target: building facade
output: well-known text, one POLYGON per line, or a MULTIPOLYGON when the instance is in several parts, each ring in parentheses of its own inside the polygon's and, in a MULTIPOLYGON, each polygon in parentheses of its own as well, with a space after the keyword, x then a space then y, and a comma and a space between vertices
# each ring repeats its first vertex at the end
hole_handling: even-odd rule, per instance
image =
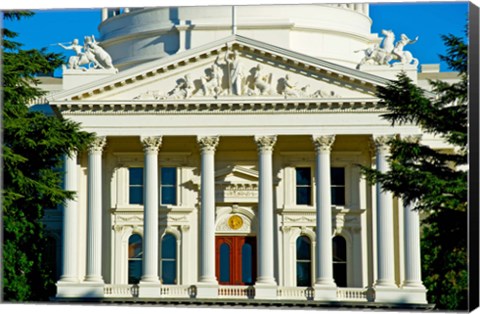
POLYGON ((362 176, 359 165, 388 171, 388 140, 394 136, 420 141, 438 149, 448 149, 443 142, 412 125, 392 126, 380 116, 386 112, 374 92, 403 70, 419 85, 424 84, 416 60, 403 47, 414 42, 405 36, 402 49, 389 47, 395 40, 386 30, 383 37, 370 33, 369 4, 166 8, 102 10, 100 46, 93 38, 85 38, 84 53, 75 55, 64 69, 62 87, 49 95, 48 102, 57 115, 79 122, 83 130, 96 133, 96 139, 87 151, 72 152, 65 160, 65 189, 77 192, 75 200, 68 201, 63 209, 48 211, 46 223, 59 240, 60 278, 57 283, 57 299, 89 298, 151 300, 298 300, 335 303, 427 305, 426 292, 421 277, 419 214, 378 186, 370 186, 362 176), (82 67, 82 58, 89 59, 82 67))

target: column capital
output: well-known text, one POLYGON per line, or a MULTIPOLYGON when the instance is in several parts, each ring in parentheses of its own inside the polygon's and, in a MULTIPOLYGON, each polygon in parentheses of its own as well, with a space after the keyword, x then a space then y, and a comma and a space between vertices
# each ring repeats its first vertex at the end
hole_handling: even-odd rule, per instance
POLYGON ((94 139, 90 144, 88 148, 89 153, 101 153, 106 144, 106 136, 95 137, 94 139))
POLYGON ((316 152, 327 152, 331 151, 335 138, 335 135, 313 135, 312 138, 315 148, 316 152))
POLYGON ((389 141, 391 141, 394 137, 394 135, 392 134, 388 134, 384 135, 374 135, 372 136, 375 147, 377 152, 388 152, 390 148, 389 141))
POLYGON ((407 142, 410 143, 419 143, 422 137, 422 134, 402 134, 401 137, 402 140, 407 142))
POLYGON ((141 136, 140 139, 142 143, 144 150, 144 152, 158 152, 160 145, 161 147, 162 141, 162 136, 141 136))
POLYGON ((271 135, 269 136, 255 136, 255 141, 257 145, 258 149, 259 152, 272 151, 273 151, 273 146, 275 145, 277 138, 277 136, 275 135, 271 135))
POLYGON ((219 136, 198 136, 197 138, 197 142, 200 147, 200 149, 203 153, 203 151, 208 152, 214 152, 219 142, 219 136))

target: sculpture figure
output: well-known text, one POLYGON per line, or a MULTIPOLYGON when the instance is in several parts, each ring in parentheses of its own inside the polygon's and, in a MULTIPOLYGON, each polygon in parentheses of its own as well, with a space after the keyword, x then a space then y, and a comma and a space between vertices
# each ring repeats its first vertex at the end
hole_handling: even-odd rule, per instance
POLYGON ((403 49, 406 45, 415 43, 418 39, 418 35, 414 40, 410 40, 405 34, 401 34, 401 39, 394 46, 395 34, 390 30, 382 30, 382 33, 385 37, 382 42, 382 48, 377 45, 372 47, 355 51, 356 52, 364 51, 365 55, 360 62, 357 68, 362 65, 365 64, 388 65, 391 60, 398 60, 399 64, 406 65, 412 64, 416 66, 418 64, 418 60, 412 56, 412 54, 408 51, 404 51, 403 49))
POLYGON ((223 90, 222 86, 223 76, 223 71, 218 61, 218 56, 214 63, 211 67, 206 70, 207 74, 200 79, 202 84, 201 88, 204 96, 209 96, 213 95, 217 96, 221 94, 223 90))
POLYGON ((170 91, 167 95, 168 98, 179 99, 186 99, 191 97, 194 89, 195 89, 194 85, 190 78, 190 77, 189 73, 182 78, 178 80, 177 79, 177 84, 174 89, 170 91))
POLYGON ((243 80, 244 76, 243 70, 239 58, 239 52, 235 51, 231 52, 227 51, 225 55, 225 61, 227 65, 229 77, 229 89, 231 94, 236 95, 241 95, 242 93, 243 80), (230 55, 234 57, 230 59, 230 55))
POLYGON ((290 77, 289 74, 286 74, 285 78, 283 78, 281 82, 283 83, 282 94, 286 97, 304 97, 307 93, 307 89, 310 85, 303 86, 300 90, 297 86, 297 84, 292 82, 290 77))
POLYGON ((85 45, 83 47, 79 45, 78 39, 74 39, 70 46, 65 46, 59 42, 58 45, 67 50, 74 50, 77 55, 69 57, 68 66, 71 69, 77 69, 83 65, 88 65, 88 68, 90 68, 90 65, 93 64, 95 68, 99 66, 97 61, 94 56, 92 52, 87 49, 85 45))
POLYGON ((94 69, 100 68, 111 69, 115 69, 112 63, 110 55, 102 48, 98 44, 95 40, 93 34, 91 37, 85 36, 84 39, 84 43, 83 47, 79 45, 78 39, 74 39, 70 46, 65 46, 59 42, 58 45, 67 50, 74 50, 77 55, 69 57, 68 66, 71 69, 79 69, 83 65, 87 65, 87 68, 81 68, 84 70, 90 69, 92 64, 94 69))
POLYGON ((85 44, 86 50, 89 50, 95 57, 95 59, 101 68, 110 69, 115 69, 112 62, 111 56, 101 47, 99 45, 96 41, 93 35, 91 37, 85 36, 85 44))
POLYGON ((259 63, 255 69, 254 80, 254 86, 255 90, 258 90, 259 94, 262 95, 271 95, 273 91, 270 84, 272 75, 270 74, 263 74, 262 71, 262 67, 259 63))

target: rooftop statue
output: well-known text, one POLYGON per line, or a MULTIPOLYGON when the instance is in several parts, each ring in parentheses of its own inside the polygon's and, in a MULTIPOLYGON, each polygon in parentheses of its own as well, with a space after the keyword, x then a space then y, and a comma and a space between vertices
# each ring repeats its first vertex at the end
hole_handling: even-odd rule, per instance
POLYGON ((84 37, 84 46, 79 45, 78 39, 73 40, 70 46, 66 46, 59 42, 58 45, 67 50, 72 50, 76 52, 76 56, 71 56, 68 61, 68 69, 81 69, 85 71, 91 69, 115 69, 112 63, 110 55, 102 48, 98 44, 95 40, 93 34, 91 37, 87 36, 84 37), (87 67, 80 67, 85 66, 87 67))
POLYGON ((395 34, 390 30, 382 30, 382 34, 386 36, 383 40, 381 47, 377 44, 372 47, 355 51, 356 53, 362 51, 363 51, 365 55, 360 62, 357 68, 364 64, 385 65, 389 65, 391 61, 396 60, 400 62, 391 64, 411 65, 418 66, 418 59, 414 58, 410 52, 403 50, 406 45, 414 43, 418 41, 418 36, 413 40, 409 39, 405 34, 401 34, 401 39, 394 44, 395 38, 395 34))

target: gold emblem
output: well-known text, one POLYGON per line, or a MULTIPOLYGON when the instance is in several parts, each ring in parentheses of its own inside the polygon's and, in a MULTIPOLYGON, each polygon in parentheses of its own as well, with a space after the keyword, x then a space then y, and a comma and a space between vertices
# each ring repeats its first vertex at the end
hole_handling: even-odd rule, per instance
POLYGON ((228 223, 229 227, 234 230, 240 229, 243 225, 243 220, 240 216, 236 215, 234 215, 229 218, 228 223))

